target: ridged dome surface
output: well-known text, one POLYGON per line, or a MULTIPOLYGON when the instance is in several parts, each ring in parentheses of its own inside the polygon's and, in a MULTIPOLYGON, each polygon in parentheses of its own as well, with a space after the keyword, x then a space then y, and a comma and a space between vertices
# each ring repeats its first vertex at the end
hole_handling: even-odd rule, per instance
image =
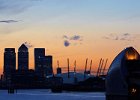
POLYGON ((128 86, 127 81, 128 71, 128 67, 126 63, 127 61, 132 60, 140 60, 140 57, 138 52, 132 47, 129 47, 125 49, 118 54, 115 58, 110 66, 109 70, 107 74, 106 81, 106 94, 109 95, 128 95, 128 86))

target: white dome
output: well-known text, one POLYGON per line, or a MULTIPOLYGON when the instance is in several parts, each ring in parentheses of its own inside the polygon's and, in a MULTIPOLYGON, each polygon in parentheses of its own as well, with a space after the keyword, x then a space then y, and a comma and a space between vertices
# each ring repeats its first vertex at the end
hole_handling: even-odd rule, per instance
POLYGON ((77 82, 84 81, 84 80, 89 78, 90 77, 94 77, 91 75, 85 74, 85 78, 83 73, 78 73, 70 72, 69 75, 70 77, 68 79, 68 73, 56 74, 56 76, 64 78, 63 79, 63 83, 68 84, 74 84, 75 82, 74 78, 76 77, 77 78, 77 82))

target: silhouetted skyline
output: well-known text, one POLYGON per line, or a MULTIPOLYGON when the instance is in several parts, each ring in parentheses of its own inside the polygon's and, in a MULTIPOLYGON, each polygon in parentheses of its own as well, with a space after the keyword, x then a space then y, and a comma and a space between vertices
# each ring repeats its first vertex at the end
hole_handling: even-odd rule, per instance
POLYGON ((77 59, 77 67, 82 70, 86 58, 92 59, 95 67, 93 68, 97 69, 100 58, 109 58, 108 66, 118 52, 128 46, 132 46, 139 51, 140 49, 139 42, 140 34, 139 36, 140 16, 140 11, 139 13, 140 5, 140 0, 0 0, 0 41, 1 39, 0 48, 0 73, 2 73, 4 63, 3 60, 3 56, 4 48, 10 47, 11 48, 16 48, 16 52, 20 44, 25 42, 28 47, 30 53, 29 56, 30 61, 29 62, 29 68, 34 68, 34 56, 33 52, 35 47, 39 48, 44 47, 47 53, 53 55, 54 62, 53 64, 55 69, 57 65, 57 60, 59 60, 61 66, 66 66, 67 64, 66 58, 70 58, 70 65, 73 66, 73 62, 77 59))
MULTIPOLYGON (((16 70, 17 71, 20 73, 22 73, 23 72, 28 74, 29 68, 29 54, 27 46, 23 43, 18 49, 18 51, 16 54, 15 49, 16 48, 5 48, 4 55, 4 63, 3 68, 4 66, 3 74, 4 78, 8 79, 7 78, 12 76, 12 75, 16 74, 16 70), (16 67, 16 62, 17 64, 17 70, 16 67), (16 56, 17 53, 17 58, 16 56)), ((35 59, 34 63, 35 63, 34 69, 33 69, 38 76, 43 77, 50 75, 54 74, 53 73, 53 57, 51 55, 47 55, 47 57, 45 53, 45 48, 35 48, 34 51, 34 61, 35 59)))

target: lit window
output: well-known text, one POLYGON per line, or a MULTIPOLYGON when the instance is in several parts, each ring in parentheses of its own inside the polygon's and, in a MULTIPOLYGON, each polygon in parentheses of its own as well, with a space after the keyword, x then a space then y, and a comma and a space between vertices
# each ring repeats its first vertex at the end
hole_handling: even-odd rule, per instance
POLYGON ((126 53, 126 59, 129 60, 137 60, 139 55, 138 54, 136 51, 132 50, 128 51, 126 53))
POLYGON ((137 91, 137 89, 136 88, 132 88, 131 90, 131 94, 135 94, 137 91))

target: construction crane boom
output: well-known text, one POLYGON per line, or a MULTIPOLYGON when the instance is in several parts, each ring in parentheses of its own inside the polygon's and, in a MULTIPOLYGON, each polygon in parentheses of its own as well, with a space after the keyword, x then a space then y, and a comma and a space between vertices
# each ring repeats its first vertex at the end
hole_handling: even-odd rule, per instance
POLYGON ((75 59, 74 66, 74 77, 76 77, 76 61, 75 59))
POLYGON ((104 60, 103 58, 101 65, 99 72, 99 76, 100 76, 103 68, 104 60))
POLYGON ((102 60, 102 59, 101 57, 99 64, 96 76, 98 76, 101 64, 102 60))
POLYGON ((90 66, 90 76, 91 74, 91 69, 92 65, 92 61, 91 59, 90 66))
POLYGON ((86 75, 86 72, 88 59, 87 57, 85 65, 84 77, 85 79, 86 75))
POLYGON ((102 75, 106 74, 105 73, 106 67, 108 60, 107 58, 103 69, 102 75))
POLYGON ((75 59, 74 66, 74 73, 76 73, 76 61, 75 59))
POLYGON ((70 78, 69 71, 69 58, 67 59, 68 67, 68 78, 70 78))

